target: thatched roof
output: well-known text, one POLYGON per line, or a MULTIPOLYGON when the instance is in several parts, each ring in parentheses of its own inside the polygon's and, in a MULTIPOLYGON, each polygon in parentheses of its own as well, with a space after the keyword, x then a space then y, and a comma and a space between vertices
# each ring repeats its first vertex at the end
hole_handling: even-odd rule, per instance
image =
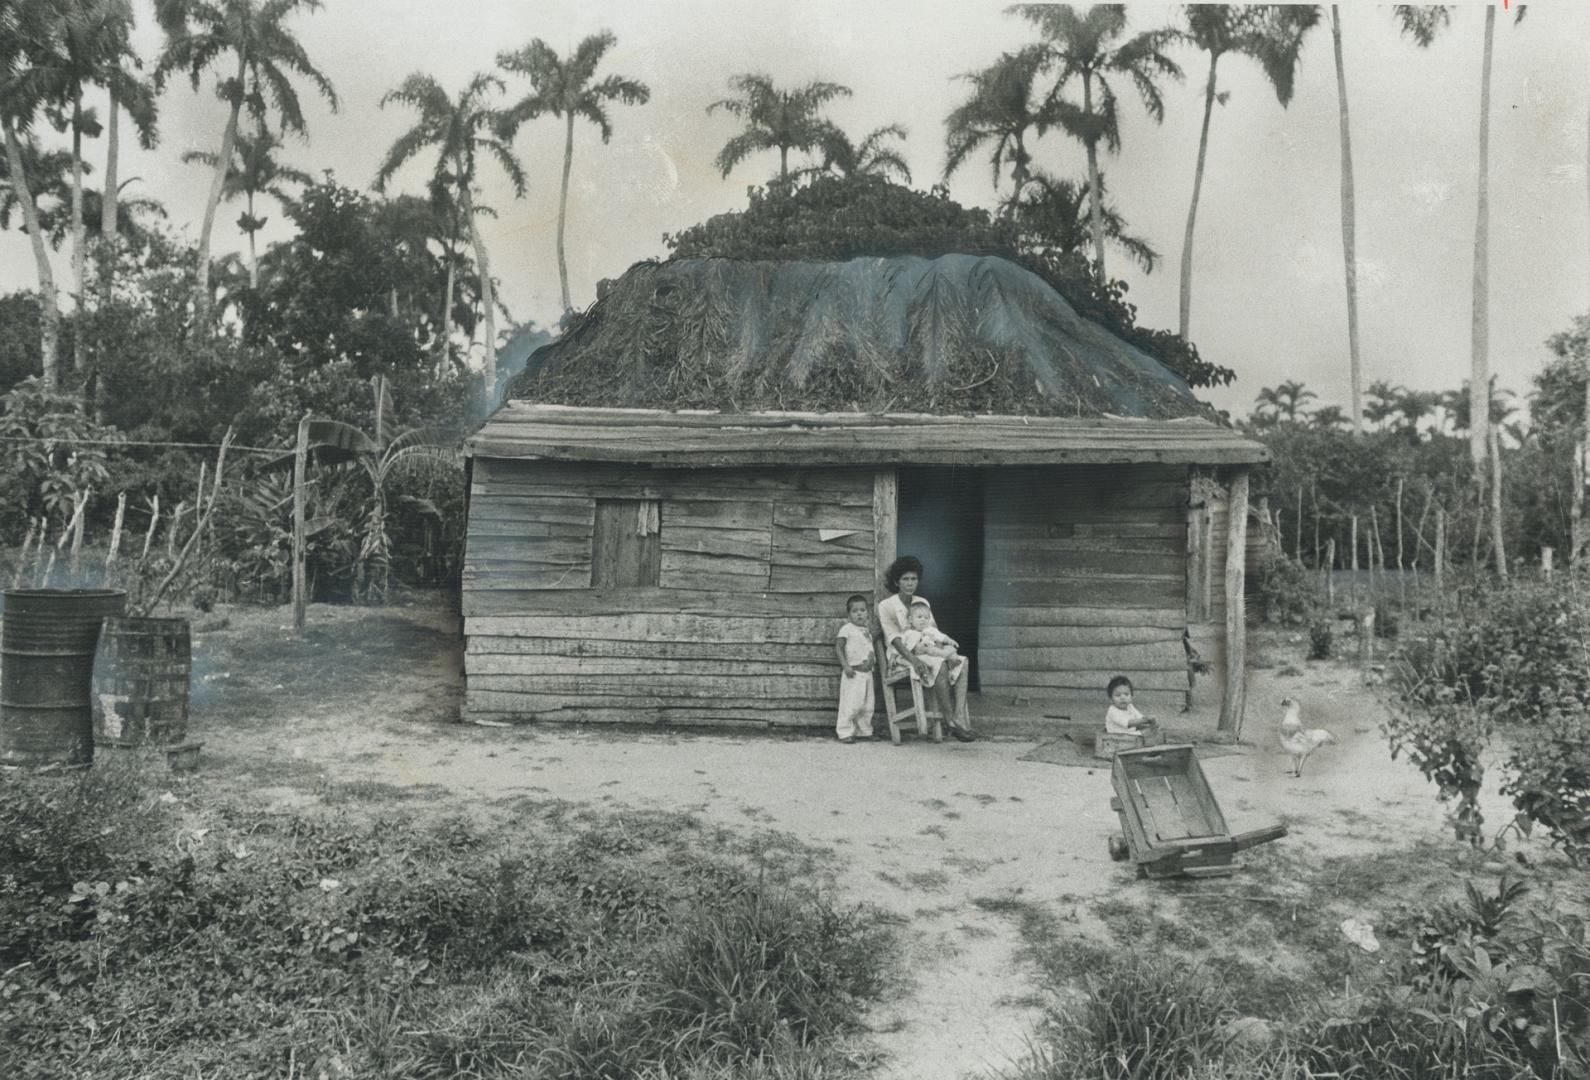
POLYGON ((1141 463, 1227 465, 1250 464, 1269 459, 1265 447, 1233 430, 1195 416, 1174 420, 888 414, 764 412, 740 413, 587 408, 508 401, 465 443, 468 456, 559 461, 586 461, 678 467, 926 465, 970 466, 1141 463))
POLYGON ((1182 379, 1140 350, 1084 318, 1043 279, 1003 258, 955 254, 929 259, 912 256, 852 259, 844 262, 688 260, 637 264, 562 338, 538 351, 508 389, 511 398, 563 405, 668 409, 783 410, 1100 417, 1108 414, 1159 419, 1212 415, 1182 379))

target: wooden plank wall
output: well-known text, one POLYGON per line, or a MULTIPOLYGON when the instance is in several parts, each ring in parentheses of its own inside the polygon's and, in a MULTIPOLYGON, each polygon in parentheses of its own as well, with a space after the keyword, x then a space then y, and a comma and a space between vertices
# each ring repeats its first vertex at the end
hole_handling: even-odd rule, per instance
POLYGON ((994 698, 1025 699, 1038 708, 1096 707, 1101 722, 1105 704, 1104 684, 1112 674, 1123 673, 1133 680, 1140 709, 1165 716, 1182 706, 1188 684, 1185 649, 1188 473, 1183 467, 1148 465, 1013 468, 991 471, 985 505, 987 530, 981 615, 981 687, 994 698))
POLYGON ((875 569, 872 469, 653 470, 629 466, 478 459, 474 465, 462 601, 466 636, 466 711, 475 719, 671 722, 698 725, 831 725, 838 688, 832 641, 849 593, 871 594, 875 569), (591 524, 595 499, 655 499, 660 501, 660 565, 656 587, 589 589, 591 524), (822 541, 818 529, 848 533, 822 541))

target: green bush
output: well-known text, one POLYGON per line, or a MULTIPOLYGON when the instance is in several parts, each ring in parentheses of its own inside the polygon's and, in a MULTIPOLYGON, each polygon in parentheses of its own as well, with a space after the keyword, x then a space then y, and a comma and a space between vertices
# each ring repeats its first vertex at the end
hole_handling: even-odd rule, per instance
POLYGON ((1553 845, 1560 847, 1577 866, 1590 862, 1590 708, 1574 698, 1559 701, 1553 697, 1546 700, 1546 712, 1541 722, 1518 734, 1514 749, 1506 764, 1507 773, 1501 791, 1512 798, 1521 828, 1527 833, 1535 824, 1545 829, 1553 845))
POLYGON ((1525 907, 1523 885, 1502 878, 1492 896, 1467 883, 1461 903, 1438 906, 1415 917, 1412 952, 1385 980, 1375 983, 1313 1027, 1307 1056, 1314 1075, 1330 1073, 1350 1080, 1388 1077, 1508 1080, 1581 1076, 1590 1064, 1590 957, 1583 918, 1555 910, 1525 907))
POLYGON ((1308 658, 1312 660, 1326 660, 1332 657, 1334 649, 1334 628, 1332 622, 1325 618, 1317 618, 1309 624, 1309 637, 1310 641, 1308 658))
POLYGON ((1316 575, 1297 561, 1272 550, 1261 559, 1253 575, 1253 600, 1265 622, 1296 624, 1305 622, 1322 605, 1323 599, 1316 575))

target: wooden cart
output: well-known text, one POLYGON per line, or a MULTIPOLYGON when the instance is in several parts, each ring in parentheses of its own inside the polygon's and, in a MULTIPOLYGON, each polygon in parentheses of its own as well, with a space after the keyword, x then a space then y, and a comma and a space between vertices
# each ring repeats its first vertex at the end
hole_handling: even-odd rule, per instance
POLYGON ((1123 834, 1109 837, 1109 853, 1116 862, 1131 858, 1141 876, 1155 878, 1178 876, 1218 876, 1235 872, 1234 855, 1241 850, 1281 838, 1288 832, 1282 824, 1231 835, 1192 745, 1173 745, 1121 751, 1113 759, 1111 776, 1115 795, 1110 802, 1120 819, 1123 834))

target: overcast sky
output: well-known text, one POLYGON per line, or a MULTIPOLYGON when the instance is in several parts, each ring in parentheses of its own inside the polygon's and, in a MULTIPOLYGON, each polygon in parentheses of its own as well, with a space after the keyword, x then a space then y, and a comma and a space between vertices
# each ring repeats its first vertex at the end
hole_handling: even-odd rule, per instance
MULTIPOLYGON (((386 148, 414 119, 404 108, 378 109, 379 97, 413 71, 429 72, 453 92, 474 72, 492 69, 496 54, 541 37, 562 53, 604 27, 619 37, 600 71, 642 79, 653 91, 648 106, 613 108, 614 136, 606 147, 589 124, 576 128, 567 253, 576 307, 594 300, 595 282, 664 252, 661 236, 745 203, 745 188, 777 170, 776 152, 748 160, 723 180, 710 162, 737 127, 732 116, 704 113, 735 72, 763 71, 782 86, 822 78, 854 89, 829 115, 854 136, 895 121, 910 129, 904 153, 921 188, 942 178, 944 118, 967 92, 955 78, 1032 39, 1028 25, 995 3, 935 0, 908 3, 482 0, 328 0, 323 11, 297 17, 293 26, 315 63, 333 79, 343 107, 335 115, 305 87, 310 141, 289 144, 282 157, 310 173, 330 168, 344 184, 367 187, 386 148)), ((1205 356, 1238 371, 1235 387, 1208 395, 1220 406, 1245 413, 1258 389, 1292 377, 1345 406, 1348 381, 1340 218, 1337 95, 1328 26, 1307 43, 1295 98, 1284 111, 1251 62, 1223 59, 1220 84, 1232 96, 1215 114, 1196 245, 1192 334, 1205 356)), ((1360 301, 1366 384, 1379 378, 1421 389, 1455 388, 1468 371, 1483 6, 1461 3, 1449 31, 1427 51, 1398 36, 1387 6, 1344 4, 1344 44, 1357 182, 1360 301)), ((1501 383, 1522 393, 1548 355, 1542 341, 1590 306, 1590 204, 1586 176, 1590 70, 1590 5, 1538 3, 1519 27, 1498 12, 1492 111, 1491 220, 1492 358, 1501 383)), ((1153 125, 1124 84, 1122 153, 1104 163, 1114 200, 1134 231, 1158 247, 1166 263, 1150 276, 1113 260, 1145 325, 1176 328, 1177 271, 1198 140, 1205 58, 1181 47, 1186 82, 1168 89, 1164 125, 1153 125)), ((504 299, 516 318, 552 323, 560 310, 554 240, 563 132, 550 117, 525 126, 515 144, 531 177, 529 197, 517 202, 500 172, 487 165, 485 201, 501 213, 483 227, 504 299)), ((196 94, 176 80, 161 99, 161 146, 151 153, 123 146, 123 175, 142 178, 132 190, 162 198, 178 227, 197 237, 208 174, 178 161, 184 150, 218 148, 225 115, 209 81, 196 94)), ((0 234, 0 292, 36 284, 33 263, 21 233, 0 234)), ((978 159, 955 174, 950 192, 965 205, 993 205, 988 167, 978 159)), ((1084 175, 1081 147, 1052 136, 1037 147, 1037 165, 1054 174, 1084 175)), ((223 206, 217 221, 216 251, 242 250, 236 206, 223 206)), ((1130 4, 1135 30, 1162 26, 1179 17, 1177 7, 1130 4)), ((141 52, 152 59, 160 44, 147 0, 139 0, 141 52)), ((420 193, 429 163, 401 172, 395 189, 420 193)), ((272 206, 262 241, 283 237, 281 216, 272 206)), ((510 79, 510 99, 527 90, 510 79)))

